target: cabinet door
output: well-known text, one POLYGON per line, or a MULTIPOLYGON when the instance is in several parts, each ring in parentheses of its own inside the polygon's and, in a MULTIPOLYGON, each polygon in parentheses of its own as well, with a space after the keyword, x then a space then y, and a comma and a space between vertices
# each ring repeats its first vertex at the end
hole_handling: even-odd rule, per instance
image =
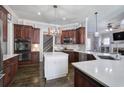
POLYGON ((30 26, 24 26, 24 37, 26 40, 30 40, 31 38, 31 33, 32 27, 30 26))
POLYGON ((4 77, 4 83, 3 81, 4 85, 4 86, 8 86, 11 81, 11 76, 12 78, 11 71, 11 66, 9 65, 10 66, 5 66, 4 69, 5 76, 4 77))
POLYGON ((69 32, 67 31, 62 31, 61 40, 61 44, 64 44, 64 39, 65 37, 69 37, 69 32))
POLYGON ((20 26, 20 37, 21 39, 25 39, 25 37, 24 26, 20 26))
POLYGON ((3 41, 7 41, 7 13, 4 12, 3 15, 3 41))
POLYGON ((81 27, 79 30, 80 40, 80 44, 84 44, 85 42, 85 27, 81 27))
POLYGON ((0 7, 0 18, 2 22, 3 28, 3 41, 7 41, 7 19, 8 11, 7 13, 6 9, 4 9, 1 5, 0 7))
POLYGON ((39 52, 31 52, 32 63, 38 63, 39 61, 39 52))
POLYGON ((74 31, 73 30, 69 30, 68 33, 70 38, 74 38, 74 31))
POLYGON ((35 44, 39 44, 40 42, 40 29, 38 28, 34 28, 32 31, 32 36, 31 34, 32 38, 31 36, 32 40, 32 43, 35 44))
POLYGON ((21 25, 14 24, 14 39, 21 38, 21 25))
POLYGON ((79 29, 76 29, 76 44, 80 44, 80 36, 79 29))

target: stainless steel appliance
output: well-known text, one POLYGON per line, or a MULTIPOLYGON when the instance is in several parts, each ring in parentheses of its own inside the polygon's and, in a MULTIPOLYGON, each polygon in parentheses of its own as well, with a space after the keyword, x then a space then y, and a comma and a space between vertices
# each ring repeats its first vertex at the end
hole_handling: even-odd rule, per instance
POLYGON ((4 77, 3 70, 3 51, 1 50, 3 50, 2 46, 3 40, 3 33, 2 26, 3 28, 2 21, 0 19, 0 87, 3 86, 3 75, 4 77))
POLYGON ((68 37, 64 37, 63 42, 64 40, 64 44, 73 44, 73 38, 68 37))

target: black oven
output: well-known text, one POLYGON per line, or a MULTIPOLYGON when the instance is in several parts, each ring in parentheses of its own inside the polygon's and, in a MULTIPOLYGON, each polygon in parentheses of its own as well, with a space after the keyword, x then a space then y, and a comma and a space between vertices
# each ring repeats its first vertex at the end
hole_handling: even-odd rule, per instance
POLYGON ((14 52, 19 54, 19 61, 24 62, 32 60, 31 59, 31 42, 27 40, 20 39, 16 39, 14 43, 14 52))
POLYGON ((27 40, 22 40, 19 39, 15 40, 14 52, 15 51, 17 53, 23 52, 24 50, 24 52, 27 51, 31 51, 31 42, 27 40))
POLYGON ((19 61, 21 62, 30 61, 31 59, 31 53, 29 52, 23 52, 19 54, 19 61))

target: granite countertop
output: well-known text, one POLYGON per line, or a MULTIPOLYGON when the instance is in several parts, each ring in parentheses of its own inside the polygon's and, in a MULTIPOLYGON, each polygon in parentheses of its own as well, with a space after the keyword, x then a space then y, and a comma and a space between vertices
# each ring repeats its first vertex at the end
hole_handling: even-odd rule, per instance
POLYGON ((124 86, 124 73, 123 75, 124 69, 124 56, 119 56, 122 58, 119 60, 109 60, 101 59, 97 56, 100 55, 113 56, 112 54, 102 53, 93 52, 89 52, 85 51, 85 52, 80 51, 76 51, 78 52, 91 54, 95 56, 96 58, 96 60, 88 61, 84 61, 76 63, 72 63, 73 66, 78 69, 82 72, 89 76, 101 84, 105 86, 109 86, 114 87, 124 86))
POLYGON ((11 58, 19 55, 20 54, 11 54, 9 55, 3 55, 3 61, 4 61, 11 58))

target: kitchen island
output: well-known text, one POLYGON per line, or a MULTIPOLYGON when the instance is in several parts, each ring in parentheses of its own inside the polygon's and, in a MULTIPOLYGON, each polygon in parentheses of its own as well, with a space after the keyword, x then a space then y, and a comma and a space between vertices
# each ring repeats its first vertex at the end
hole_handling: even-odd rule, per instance
POLYGON ((68 73, 68 54, 61 52, 48 52, 44 53, 44 72, 46 80, 49 80, 57 78, 66 76, 68 73))
MULTIPOLYGON (((119 56, 122 58, 118 60, 111 60, 101 59, 97 56, 100 55, 105 55, 112 56, 112 54, 97 53, 89 52, 83 52, 81 53, 85 53, 92 54, 95 58, 96 56, 96 60, 85 61, 73 63, 71 64, 74 66, 75 72, 74 86, 77 87, 99 87, 103 86, 116 87, 123 87, 124 85, 124 73, 123 75, 124 69, 124 56, 119 56)), ((79 52, 81 52, 80 50, 79 52)))

